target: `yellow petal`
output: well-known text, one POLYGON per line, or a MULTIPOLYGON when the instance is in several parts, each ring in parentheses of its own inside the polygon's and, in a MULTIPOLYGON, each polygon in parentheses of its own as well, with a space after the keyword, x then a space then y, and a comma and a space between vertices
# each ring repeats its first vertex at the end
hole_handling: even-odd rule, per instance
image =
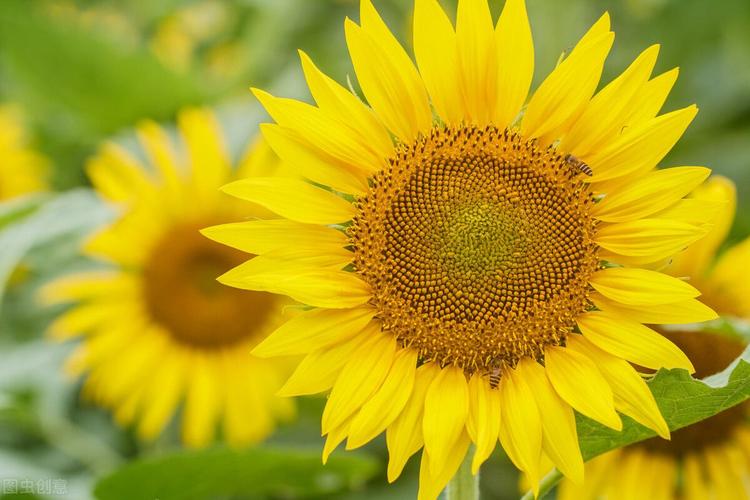
POLYGON ((279 124, 260 124, 260 128, 264 138, 282 160, 295 169, 299 175, 316 183, 330 187, 340 192, 357 195, 363 195, 367 188, 367 176, 361 169, 355 169, 345 161, 337 158, 311 143, 299 133, 289 128, 278 125, 279 124))
POLYGON ((345 34, 352 62, 362 90, 373 109, 393 134, 397 136, 402 142, 409 143, 415 139, 419 133, 425 133, 431 128, 432 118, 427 92, 417 70, 409 57, 385 25, 369 0, 361 0, 361 18, 362 28, 347 18, 345 25, 345 34))
POLYGON ((528 475, 536 494, 540 477, 539 466, 540 462, 542 441, 542 430, 540 413, 530 387, 526 380, 515 374, 514 369, 505 369, 503 373, 499 388, 501 401, 501 416, 499 434, 499 439, 504 449, 515 466, 528 475))
POLYGON ((584 337, 576 335, 569 335, 567 348, 580 353, 593 361, 609 383, 612 389, 617 410, 629 416, 643 425, 653 430, 666 439, 670 437, 669 429, 662 415, 650 390, 643 379, 633 367, 626 361, 605 352, 594 345, 584 337))
POLYGON ((147 174, 146 169, 123 148, 113 143, 108 143, 103 146, 98 154, 87 163, 86 171, 98 193, 108 200, 119 202, 140 198, 154 190, 154 180, 147 174))
POLYGON ((367 303, 371 296, 369 286, 354 273, 327 268, 319 268, 308 263, 276 257, 276 253, 272 252, 257 257, 231 270, 219 277, 218 281, 226 285, 243 289, 268 292, 286 295, 304 304, 318 307, 338 309, 347 309, 367 303))
POLYGON ((626 130, 621 137, 605 149, 590 157, 585 158, 595 174, 588 181, 590 182, 601 182, 625 176, 629 176, 649 171, 659 163, 679 139, 697 114, 698 109, 694 104, 685 108, 659 116, 631 129, 626 130))
POLYGON ((607 222, 625 222, 643 218, 658 212, 672 205, 689 193, 704 181, 711 173, 710 169, 703 167, 676 167, 661 170, 657 170, 631 183, 621 190, 609 194, 602 200, 594 206, 592 212, 597 219, 607 222))
POLYGON ((430 456, 430 467, 435 470, 439 470, 448 459, 448 455, 464 428, 469 409, 468 388, 463 369, 449 366, 441 369, 428 389, 425 399, 425 409, 423 421, 425 448, 430 456))
POLYGON ((352 419, 349 417, 343 422, 328 432, 322 455, 322 460, 323 464, 326 464, 330 455, 341 442, 343 442, 348 434, 352 419))
POLYGON ((356 131, 368 140, 366 146, 383 159, 390 157, 393 152, 393 143, 387 130, 377 117, 361 100, 318 69, 308 55, 301 51, 299 51, 304 73, 309 88, 316 102, 320 108, 344 123, 350 124, 352 129, 356 131))
POLYGON ((340 310, 336 309, 315 309, 303 312, 285 323, 267 337, 253 349, 252 354, 261 357, 289 356, 309 353, 327 346, 347 340, 361 332, 370 322, 377 311, 366 306, 357 308, 340 310))
POLYGON ((215 377, 212 362, 199 355, 195 355, 190 362, 191 366, 190 376, 184 410, 182 433, 184 443, 190 447, 202 447, 207 445, 214 436, 219 407, 219 395, 221 390, 215 377))
POLYGON ((300 363, 287 381, 277 394, 284 397, 307 395, 323 392, 331 388, 336 381, 343 367, 351 358, 353 352, 366 341, 372 337, 362 333, 347 341, 330 346, 308 354, 300 363))
POLYGON ((644 269, 620 267, 616 268, 605 268, 594 273, 589 281, 596 290, 606 297, 620 303, 630 305, 644 305, 672 303, 694 298, 700 295, 699 291, 684 281, 659 272, 644 269))
POLYGON ((630 106, 635 96, 642 88, 648 79, 655 64, 659 50, 659 45, 653 45, 640 54, 632 64, 618 77, 606 86, 591 99, 580 116, 571 127, 570 131, 562 138, 560 145, 561 150, 571 152, 578 157, 585 158, 607 141, 620 134, 624 122, 632 112, 630 106))
POLYGON ((224 142, 221 128, 214 114, 207 109, 198 108, 184 110, 178 114, 178 125, 186 146, 191 172, 191 182, 198 198, 193 200, 194 203, 205 202, 210 199, 217 197, 217 191, 229 178, 231 174, 231 161, 224 142))
POLYGON ((45 304, 50 305, 58 303, 80 301, 101 298, 111 298, 119 300, 139 292, 139 282, 129 273, 110 270, 102 270, 77 273, 64 276, 44 285, 39 294, 40 300, 45 304))
POLYGON ((644 85, 640 92, 636 95, 634 100, 631 105, 631 113, 626 122, 625 127, 628 128, 636 127, 645 122, 654 118, 658 114, 665 102, 678 77, 679 73, 678 68, 674 68, 652 79, 644 85))
POLYGON ((352 422, 347 443, 347 449, 353 449, 361 446, 373 439, 382 432, 399 416, 411 395, 414 384, 417 366, 417 351, 409 348, 401 348, 396 354, 390 371, 382 385, 378 390, 363 406, 352 422))
POLYGON ((431 362, 420 366, 416 372, 414 385, 411 395, 402 412, 387 429, 386 436, 386 441, 389 453, 389 459, 387 475, 391 483, 399 477, 408 459, 423 446, 423 419, 426 393, 440 369, 435 363, 431 362))
POLYGON ((656 370, 663 368, 679 368, 686 369, 691 373, 695 372, 693 366, 689 359, 678 347, 665 337, 644 325, 600 311, 593 311, 580 316, 577 320, 578 326, 585 338, 601 349, 614 355, 641 366, 656 370))
POLYGON ((463 117, 463 103, 460 92, 458 72, 458 58, 456 44, 456 37, 452 24, 437 0, 416 0, 414 8, 414 52, 420 72, 433 104, 438 114, 447 124, 459 125, 463 117))
POLYGON ((575 418, 571 407, 561 399, 555 391, 546 375, 543 367, 535 361, 528 359, 520 361, 517 368, 518 376, 525 379, 539 407, 543 435, 542 446, 546 454, 560 471, 573 481, 579 484, 583 482, 584 469, 583 462, 578 442, 575 418))
POLYGON ((426 449, 423 451, 420 472, 419 487, 417 500, 436 500, 448 483, 455 475, 465 457, 471 442, 466 432, 462 432, 461 434, 447 454, 447 461, 443 463, 439 469, 434 469, 433 465, 434 463, 426 449))
POLYGON ((545 363, 547 376, 560 397, 582 414, 616 430, 622 429, 622 423, 614 408, 614 400, 612 391, 607 381, 590 358, 565 348, 553 346, 545 349, 545 363))
POLYGON ((362 135, 360 131, 352 128, 345 122, 338 121, 335 117, 319 108, 293 99, 279 98, 259 89, 252 89, 254 94, 276 123, 297 133, 317 148, 333 156, 352 168, 364 168, 365 172, 379 170, 384 164, 384 157, 368 146, 368 138, 362 135))
POLYGON ((297 247, 305 248, 322 253, 336 249, 343 249, 348 243, 348 238, 344 232, 326 226, 300 223, 286 219, 275 220, 256 220, 212 226, 201 230, 203 235, 213 240, 251 254, 262 254, 282 248, 297 247))
POLYGON ((696 242, 683 252, 676 256, 667 271, 673 275, 701 278, 712 263, 720 246, 726 237, 732 225, 736 209, 736 188, 731 180, 721 176, 713 176, 705 183, 694 191, 689 199, 701 202, 713 202, 719 204, 719 210, 711 222, 713 226, 707 235, 696 242))
POLYGON ((618 255, 639 258, 642 263, 651 263, 672 256, 699 239, 705 234, 705 230, 684 222, 666 219, 641 219, 635 221, 611 224, 602 224, 598 229, 595 239, 597 244, 609 252, 602 252, 601 258, 617 262, 618 255))
POLYGON ((171 418, 177 407, 185 386, 185 376, 183 360, 179 352, 172 352, 165 350, 157 369, 153 381, 145 387, 145 397, 149 399, 149 404, 145 407, 138 428, 138 434, 142 439, 151 440, 157 437, 171 418))
POLYGON ((695 299, 690 299, 670 304, 661 304, 649 306, 630 306, 612 301, 598 294, 593 294, 591 299, 598 308, 608 313, 633 321, 648 324, 682 324, 702 322, 717 319, 717 315, 712 309, 695 299))
POLYGON ((575 118, 592 96, 599 82, 604 63, 614 39, 614 34, 609 31, 609 18, 606 13, 589 31, 582 39, 568 57, 555 68, 534 93, 527 107, 521 125, 521 134, 528 138, 540 137, 562 126, 572 118, 575 118))
POLYGON ((491 388, 487 379, 475 373, 469 381, 469 412, 467 420, 467 429, 476 446, 475 452, 472 463, 472 471, 475 475, 479 470, 481 464, 489 458, 497 443, 500 424, 501 412, 500 391, 491 388))
POLYGON ((340 425, 360 408, 381 386, 392 365, 397 347, 396 340, 391 334, 381 332, 380 322, 372 322, 369 327, 364 330, 362 335, 367 335, 371 338, 353 352, 351 358, 343 368, 331 392, 322 417, 322 430, 323 434, 340 425))
POLYGON ((489 123, 494 111, 497 87, 497 50, 491 14, 487 0, 458 0, 456 31, 456 44, 458 52, 459 74, 464 102, 464 117, 467 122, 483 126, 489 123))
POLYGON ((534 67, 534 50, 532 36, 524 0, 506 0, 495 30, 495 39, 497 47, 497 99, 493 121, 496 126, 501 129, 509 126, 514 122, 526 100, 533 77, 534 67))
POLYGON ((354 206, 342 198, 330 192, 300 180, 280 177, 253 178, 236 181, 224 186, 222 190, 231 195, 260 205, 282 216, 298 222, 316 224, 333 224, 346 222, 353 218, 356 213, 354 206))
POLYGON ((164 129, 157 124, 149 120, 146 120, 138 125, 136 129, 137 135, 143 147, 150 162, 156 169, 159 173, 164 186, 165 194, 169 199, 168 201, 172 202, 179 192, 185 172, 182 170, 172 146, 172 142, 164 129))
POLYGON ((705 477, 705 473, 699 457, 694 453, 688 453, 684 459, 684 466, 685 496, 686 500, 704 500, 711 497, 705 477))
POLYGON ((750 317, 750 265, 750 237, 735 245, 722 254, 708 277, 705 287, 707 297, 710 297, 718 312, 744 318, 750 317))

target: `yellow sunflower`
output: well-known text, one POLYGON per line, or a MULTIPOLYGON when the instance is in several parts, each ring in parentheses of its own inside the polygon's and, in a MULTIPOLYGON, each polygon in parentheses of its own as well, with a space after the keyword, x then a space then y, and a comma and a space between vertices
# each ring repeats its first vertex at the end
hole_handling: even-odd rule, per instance
POLYGON ((30 148, 23 125, 23 121, 17 108, 9 105, 1 105, 0 110, 0 201, 9 199, 18 196, 45 190, 47 186, 46 182, 47 160, 30 148))
MULTIPOLYGON (((113 409, 118 422, 124 425, 135 423, 142 439, 155 438, 180 406, 182 410, 182 438, 187 445, 200 446, 210 442, 220 421, 225 440, 237 445, 258 441, 272 433, 277 419, 290 417, 294 410, 292 402, 274 395, 289 372, 283 365, 249 355, 252 348, 281 323, 280 308, 289 301, 265 292, 249 294, 219 285, 214 277, 243 261, 247 254, 209 241, 198 233, 201 227, 248 216, 268 216, 259 206, 254 212, 220 193, 217 188, 239 176, 275 173, 274 154, 262 144, 251 149, 234 170, 217 120, 210 111, 197 109, 182 112, 178 118, 179 132, 174 140, 155 123, 147 122, 136 129, 145 163, 114 143, 106 144, 90 162, 88 173, 99 195, 122 209, 120 218, 87 242, 86 254, 111 264, 102 270, 65 277, 47 286, 44 295, 48 302, 73 302, 77 303, 50 326, 53 337, 62 340, 83 335, 83 340, 67 366, 76 374, 87 373, 84 393, 100 404, 113 409)), ((245 251, 262 253, 274 247, 271 242, 264 247, 248 246, 245 251)))
POLYGON ((531 33, 523 0, 508 0, 495 26, 486 0, 459 0, 456 28, 436 0, 416 0, 414 21, 416 67, 368 0, 361 1, 360 25, 348 19, 344 25, 349 51, 366 103, 320 71, 303 52, 302 66, 316 106, 253 91, 276 123, 260 126, 272 149, 309 181, 269 177, 240 180, 223 188, 228 194, 263 205, 283 218, 209 229, 205 234, 238 249, 255 240, 280 242, 283 248, 263 253, 219 278, 233 287, 283 294, 313 307, 278 329, 253 351, 257 356, 306 355, 280 393, 288 396, 331 391, 322 418, 324 460, 341 441, 356 449, 385 430, 390 457, 388 479, 396 480, 409 457, 423 448, 419 496, 433 499, 458 468, 472 441, 474 472, 500 442, 512 461, 537 483, 543 453, 573 480, 582 481, 583 465, 577 441, 573 409, 612 428, 621 429, 620 411, 667 437, 669 431, 646 384, 627 361, 651 368, 693 366, 675 345, 641 323, 690 323, 715 318, 715 313, 695 299, 700 293, 684 281, 650 269, 704 235, 708 209, 683 198, 710 174, 704 166, 654 170, 696 115, 696 106, 658 114, 677 75, 676 69, 651 78, 659 46, 648 47, 621 75, 594 94, 614 36, 605 13, 526 101, 534 66, 531 33))
MULTIPOLYGON (((564 500, 582 500, 600 498, 629 500, 645 498, 657 500, 678 499, 693 500, 750 498, 750 427, 748 423, 750 405, 743 403, 715 416, 672 433, 671 441, 654 438, 603 455, 586 464, 586 481, 582 486, 565 481, 561 484, 559 499, 564 500)), ((728 249, 717 259, 713 259, 731 224, 735 206, 733 185, 726 179, 716 178, 696 192, 693 199, 718 200, 730 198, 709 235, 681 254, 667 272, 687 278, 703 293, 703 300, 714 307, 719 314, 750 320, 750 238, 728 249)), ((697 377, 705 377, 725 369, 743 350, 746 344, 736 339, 707 331, 681 331, 677 328, 662 331, 664 335, 676 343, 694 362, 697 377)))

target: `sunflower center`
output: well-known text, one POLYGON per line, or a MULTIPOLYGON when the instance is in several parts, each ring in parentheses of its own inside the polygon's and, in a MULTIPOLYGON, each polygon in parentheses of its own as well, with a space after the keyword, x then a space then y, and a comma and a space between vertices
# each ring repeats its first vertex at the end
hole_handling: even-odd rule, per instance
POLYGON ((152 319, 164 327, 175 340, 201 349, 219 349, 253 337, 264 323, 274 304, 274 296, 263 292, 246 292, 222 285, 215 280, 221 274, 247 260, 247 254, 211 241, 201 235, 199 229, 212 224, 204 223, 187 224, 173 228, 154 247, 144 267, 143 280, 143 291, 147 310, 152 319))
POLYGON ((423 360, 458 365, 468 372, 489 373, 503 364, 514 366, 522 357, 542 358, 545 346, 563 344, 575 321, 575 317, 588 307, 588 279, 598 266, 596 247, 593 242, 594 222, 589 213, 593 200, 580 172, 554 150, 540 148, 511 131, 468 127, 434 129, 431 134, 408 146, 401 146, 387 168, 373 178, 369 193, 361 199, 349 234, 355 254, 355 270, 372 286, 374 303, 385 330, 391 331, 401 344, 418 349, 423 360))
MULTIPOLYGON (((733 439, 734 432, 745 423, 749 404, 743 403, 698 423, 686 427, 672 433, 670 441, 653 438, 633 446, 640 446, 651 452, 666 454, 679 459, 692 452, 699 453, 709 446, 719 446, 733 439)), ((743 343, 726 336, 701 332, 662 332, 686 354, 693 363, 696 370, 695 377, 702 378, 717 373, 727 367, 744 349, 743 343)))

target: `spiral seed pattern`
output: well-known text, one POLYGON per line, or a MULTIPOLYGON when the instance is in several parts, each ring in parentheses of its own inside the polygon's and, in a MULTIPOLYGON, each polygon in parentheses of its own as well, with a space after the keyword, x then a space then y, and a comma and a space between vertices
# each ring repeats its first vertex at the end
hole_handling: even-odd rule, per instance
POLYGON ((439 128, 409 146, 401 146, 385 170, 374 177, 368 194, 359 201, 358 213, 349 229, 355 269, 373 288, 373 301, 384 329, 393 333, 402 345, 417 348, 422 360, 460 366, 469 374, 478 371, 486 375, 504 364, 514 366, 523 357, 542 359, 545 345, 562 345, 575 323, 576 316, 590 307, 588 279, 598 266, 597 248, 593 241, 595 223, 589 213, 593 200, 583 175, 554 150, 540 148, 515 133, 490 127, 439 128))

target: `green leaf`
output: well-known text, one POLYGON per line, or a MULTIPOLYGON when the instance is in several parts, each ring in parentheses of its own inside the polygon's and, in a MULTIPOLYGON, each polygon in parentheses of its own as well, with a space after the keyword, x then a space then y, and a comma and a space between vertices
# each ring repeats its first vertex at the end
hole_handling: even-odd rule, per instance
POLYGON ((28 252, 46 244, 51 244, 59 237, 78 237, 91 231, 109 220, 113 213, 90 190, 81 189, 61 194, 50 198, 34 210, 4 226, 0 232, 0 300, 2 298, 7 281, 13 271, 28 252))
MULTIPOLYGON (((660 370, 648 384, 669 427, 673 431, 701 421, 741 403, 750 397, 750 345, 743 353, 722 371, 701 380, 694 378, 684 369, 660 370)), ((617 432, 578 414, 577 422, 581 451, 586 461, 607 451, 653 437, 655 433, 623 415, 623 432, 617 432)), ((740 338, 747 340, 750 327, 747 323, 727 318, 699 325, 695 325, 693 329, 740 338)), ((689 324, 680 330, 691 330, 689 324)))
POLYGON ((196 451, 186 451, 130 463, 97 483, 94 493, 99 500, 151 500, 155 498, 162 500, 181 500, 215 498, 252 498, 272 496, 291 498, 325 496, 359 487, 378 472, 379 465, 376 460, 366 455, 355 453, 331 457, 327 465, 322 464, 319 450, 263 447, 243 450, 220 448, 196 451))

